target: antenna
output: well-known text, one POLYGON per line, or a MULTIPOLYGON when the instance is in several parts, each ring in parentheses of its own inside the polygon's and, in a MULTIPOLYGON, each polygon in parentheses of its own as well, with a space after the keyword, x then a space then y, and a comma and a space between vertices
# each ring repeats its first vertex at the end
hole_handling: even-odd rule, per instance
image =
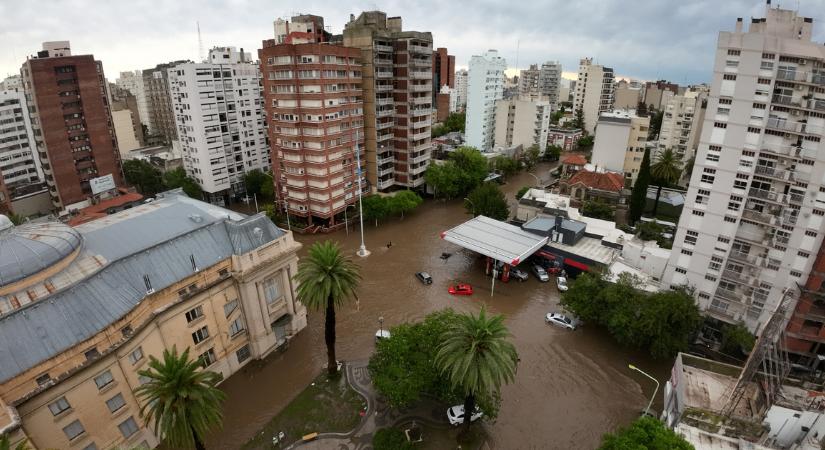
POLYGON ((205 60, 203 45, 203 43, 201 33, 199 25, 199 21, 196 21, 197 32, 198 38, 198 57, 200 60, 200 62, 204 62, 205 60))
POLYGON ((517 39, 516 59, 514 68, 517 69, 519 68, 518 64, 519 56, 520 43, 520 39, 517 39))

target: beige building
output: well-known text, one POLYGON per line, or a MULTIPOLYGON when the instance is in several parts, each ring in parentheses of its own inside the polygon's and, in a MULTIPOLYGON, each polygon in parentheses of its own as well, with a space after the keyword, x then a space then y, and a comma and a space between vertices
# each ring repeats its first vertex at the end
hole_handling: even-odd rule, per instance
POLYGON ((638 174, 644 154, 650 122, 650 117, 639 117, 635 115, 635 111, 616 111, 601 114, 597 125, 592 156, 592 164, 610 171, 623 173, 626 181, 632 186, 638 174))
POLYGON ((580 61, 573 106, 574 111, 582 109, 584 114, 584 129, 590 134, 594 133, 595 127, 601 113, 613 110, 614 94, 614 76, 613 69, 592 63, 592 58, 585 58, 580 61))
POLYGON ((27 224, 15 227, 3 216, 0 221, 0 324, 0 433, 10 433, 12 443, 25 438, 33 448, 86 449, 154 447, 159 443, 154 432, 139 416, 139 403, 132 391, 146 381, 136 372, 146 368, 149 356, 159 357, 166 348, 189 349, 192 357, 199 358, 206 369, 220 373, 225 379, 253 360, 267 356, 306 326, 306 309, 295 298, 296 251, 300 248, 290 233, 279 229, 264 215, 245 216, 189 198, 177 190, 158 195, 156 201, 72 228, 62 223, 27 224))
POLYGON ((525 150, 534 144, 539 146, 540 151, 544 152, 548 138, 548 131, 550 126, 551 106, 548 101, 528 100, 512 98, 505 100, 498 100, 496 104, 494 138, 495 147, 509 148, 513 146, 522 145, 525 150))
POLYGON ((636 109, 639 103, 642 99, 643 90, 639 82, 629 82, 625 80, 622 80, 616 83, 614 106, 615 109, 636 109))
POLYGON ((134 124, 140 122, 133 116, 132 111, 123 108, 122 110, 112 111, 112 119, 119 150, 121 155, 121 159, 126 159, 128 154, 133 150, 140 148, 141 146, 135 133, 134 124))
POLYGON ((657 144, 657 153, 671 147, 685 162, 694 156, 698 143, 704 117, 704 110, 702 105, 706 103, 709 91, 706 85, 691 88, 681 95, 672 96, 663 108, 662 122, 657 144))

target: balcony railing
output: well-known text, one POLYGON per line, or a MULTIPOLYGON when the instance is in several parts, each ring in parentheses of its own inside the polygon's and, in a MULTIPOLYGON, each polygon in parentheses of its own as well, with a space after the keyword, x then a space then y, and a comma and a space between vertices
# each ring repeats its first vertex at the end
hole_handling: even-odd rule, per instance
POLYGON ((382 130, 386 129, 391 128, 395 125, 393 121, 389 121, 387 122, 381 122, 377 123, 376 128, 378 130, 382 130))
POLYGON ((825 85, 825 73, 815 73, 803 71, 789 71, 780 69, 777 73, 777 79, 785 81, 792 81, 820 85, 825 85))
POLYGON ((389 92, 393 91, 394 87, 391 85, 376 85, 375 88, 376 92, 389 92))
POLYGON ((755 172, 756 174, 781 180, 786 181, 793 181, 793 172, 777 169, 772 167, 766 166, 757 165, 755 168, 755 172))
POLYGON ((380 52, 391 52, 393 51, 393 47, 388 45, 375 44, 374 46, 374 50, 380 52))
POLYGON ((432 77, 432 73, 427 71, 414 71, 409 73, 409 78, 414 79, 431 79, 432 77))
POLYGON ((749 255, 749 254, 736 251, 730 251, 729 258, 740 262, 744 262, 752 265, 756 265, 756 255, 749 255))
POLYGON ((394 185, 395 181, 394 178, 391 178, 383 180, 379 179, 377 183, 378 189, 386 189, 394 185))

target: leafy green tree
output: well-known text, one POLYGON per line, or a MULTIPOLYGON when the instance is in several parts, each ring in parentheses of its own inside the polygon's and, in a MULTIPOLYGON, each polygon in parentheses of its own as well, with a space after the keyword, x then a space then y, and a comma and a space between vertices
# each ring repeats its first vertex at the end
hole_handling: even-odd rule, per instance
POLYGON ((681 156, 668 147, 656 155, 655 161, 650 168, 650 172, 658 187, 652 215, 655 217, 657 212, 661 192, 664 185, 671 185, 679 180, 682 170, 682 163, 681 156))
POLYGON ((173 170, 166 172, 163 176, 164 183, 168 189, 182 188, 185 193, 190 197, 197 199, 203 199, 203 191, 195 180, 187 175, 182 167, 180 167, 173 170))
POLYGON ((548 159, 552 161, 556 161, 560 159, 561 154, 563 150, 562 147, 555 145, 547 145, 544 156, 548 159))
POLYGON ((660 224, 654 220, 652 221, 647 221, 637 224, 636 228, 637 236, 641 239, 647 241, 660 239, 662 234, 664 233, 664 227, 660 224))
POLYGON ((260 195, 262 199, 266 200, 270 200, 274 199, 274 181, 271 174, 266 173, 260 189, 260 195))
POLYGON ((692 175, 693 169, 695 165, 695 159, 696 157, 694 153, 685 163, 682 173, 682 177, 686 178, 686 184, 689 184, 690 179, 692 175))
POLYGON ((589 217, 605 220, 615 220, 615 209, 610 205, 598 200, 588 200, 583 203, 581 211, 582 215, 589 217))
POLYGON ((343 305, 346 300, 356 296, 356 290, 361 278, 358 266, 342 255, 339 245, 330 241, 317 242, 309 249, 308 256, 300 261, 295 279, 299 284, 297 290, 298 299, 307 307, 316 310, 325 309, 325 341, 327 348, 329 376, 337 375, 337 361, 335 353, 336 328, 335 307, 343 305))
POLYGON ((220 426, 222 421, 221 404, 226 395, 215 386, 221 379, 221 374, 204 369, 202 360, 189 360, 189 348, 179 355, 174 346, 171 351, 165 348, 161 360, 150 355, 147 369, 140 370, 137 374, 150 380, 135 390, 137 397, 143 402, 139 413, 148 422, 152 422, 154 428, 164 442, 172 448, 188 448, 205 449, 203 439, 212 428, 220 426))
POLYGON ((497 171, 506 177, 515 174, 519 169, 519 162, 512 158, 502 155, 497 156, 489 161, 489 169, 492 171, 497 171))
POLYGON ((574 111, 574 118, 572 122, 573 127, 579 129, 583 130, 585 126, 584 115, 583 109, 579 108, 574 111))
POLYGON ((139 192, 145 196, 152 196, 164 190, 164 184, 161 172, 147 161, 136 159, 124 160, 122 164, 125 179, 127 183, 136 187, 139 192))
POLYGON ((540 149, 538 145, 534 144, 524 151, 523 160, 527 170, 531 170, 537 163, 539 159, 540 155, 540 149))
MULTIPOLYGON (((244 173, 243 179, 246 190, 246 194, 250 196, 257 195, 261 195, 262 186, 267 182, 267 174, 257 169, 244 173)), ((268 181, 273 181, 270 176, 268 181)))
POLYGON ((598 450, 694 450, 693 446, 672 430, 668 428, 661 422, 653 418, 645 416, 636 420, 628 427, 622 428, 615 433, 606 433, 598 450))
POLYGON ((20 442, 12 449, 9 435, 5 434, 0 435, 0 450, 29 450, 30 448, 27 443, 26 439, 20 442))
POLYGON ((520 188, 516 194, 516 199, 519 200, 532 188, 529 186, 522 186, 524 187, 520 188))
POLYGON ((405 190, 396 193, 395 195, 387 199, 388 207, 392 214, 400 214, 403 219, 405 213, 417 208, 424 200, 415 192, 409 190, 405 190))
POLYGON ((10 213, 6 214, 7 217, 15 226, 20 225, 24 222, 24 218, 20 215, 15 213, 8 212, 10 213))
POLYGON ((639 101, 638 103, 636 112, 638 117, 647 117, 648 113, 648 109, 646 104, 642 101, 639 101))
POLYGON ((387 199, 379 195, 371 195, 362 199, 362 208, 365 220, 374 220, 376 228, 379 221, 387 217, 390 213, 389 205, 387 199))
POLYGON ((447 118, 444 123, 445 128, 449 131, 459 131, 463 133, 465 132, 465 113, 461 112, 449 114, 447 118))
POLYGON ((495 183, 488 183, 483 184, 471 192, 465 201, 464 205, 467 212, 475 215, 483 215, 498 220, 506 221, 509 216, 509 207, 504 194, 495 183))
POLYGON ((432 126, 431 135, 432 138, 436 138, 444 135, 450 131, 443 125, 437 125, 433 127, 432 126))
POLYGON ((448 161, 443 164, 430 164, 425 171, 425 182, 434 189, 434 196, 439 198, 451 199, 460 196, 462 187, 457 184, 458 178, 461 176, 460 171, 452 162, 448 161))
POLYGON ((551 115, 551 123, 554 124, 558 124, 559 120, 563 117, 564 117, 565 112, 563 107, 561 109, 555 112, 551 115))
POLYGON ((629 209, 630 222, 635 224, 641 217, 645 209, 647 198, 647 191, 651 180, 650 169, 650 150, 646 149, 642 160, 639 172, 632 190, 629 209))
POLYGON ((449 199, 463 196, 482 183, 488 174, 488 161, 478 150, 471 147, 460 147, 451 153, 448 160, 442 164, 430 164, 425 173, 425 180, 435 191, 435 196, 449 199))
POLYGON ((592 148, 594 144, 594 138, 590 134, 586 136, 582 136, 577 142, 577 149, 583 151, 588 150, 592 148))
MULTIPOLYGON (((651 116, 648 137, 648 141, 652 141, 657 140, 660 132, 663 116, 663 111, 657 111, 651 116)), ((652 106, 647 109, 653 109, 652 106)))
POLYGON ((503 383, 513 382, 519 355, 512 343, 508 341, 510 334, 505 325, 503 315, 488 316, 483 306, 478 316, 471 314, 461 314, 442 335, 435 358, 435 363, 441 372, 446 375, 452 387, 461 391, 465 397, 464 404, 464 433, 469 432, 470 418, 476 406, 476 398, 482 396, 497 395, 503 383))
POLYGON ((753 347, 755 343, 755 338, 745 326, 742 322, 735 325, 726 324, 722 327, 721 348, 722 352, 735 356, 739 356, 748 353, 753 347))
POLYGON ((414 448, 413 444, 408 441, 403 431, 394 427, 388 428, 379 428, 374 434, 372 440, 372 448, 375 450, 411 450, 414 448))

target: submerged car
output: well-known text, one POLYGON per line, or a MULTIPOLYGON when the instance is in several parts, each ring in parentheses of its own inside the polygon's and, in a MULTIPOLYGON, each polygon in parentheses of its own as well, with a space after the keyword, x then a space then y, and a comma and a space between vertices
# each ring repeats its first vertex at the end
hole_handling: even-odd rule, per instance
POLYGON ((572 331, 576 329, 578 325, 578 320, 572 317, 567 316, 559 313, 552 312, 546 314, 545 319, 546 323, 564 328, 572 331))
POLYGON ((433 280, 429 273, 425 272, 416 272, 415 276, 420 280, 423 284, 428 285, 432 284, 433 280))
POLYGON ((557 276, 556 281, 557 287, 559 291, 564 292, 568 290, 568 286, 566 277, 562 276, 557 276))
POLYGON ((375 336, 376 341, 378 341, 382 339, 387 339, 391 337, 391 332, 387 330, 383 329, 379 329, 381 330, 376 331, 375 336))
POLYGON ((535 276, 542 282, 547 282, 551 279, 550 278, 547 272, 544 268, 537 264, 532 266, 532 270, 535 276))
MULTIPOLYGON (((464 405, 457 405, 450 407, 447 411, 447 416, 450 424, 456 426, 462 424, 464 420, 464 405)), ((470 418, 470 421, 473 422, 477 420, 483 416, 482 412, 477 406, 470 418)))
POLYGON ((448 293, 452 295, 473 295, 473 288, 469 284, 461 283, 448 287, 448 293))
POLYGON ((529 278, 527 272, 523 270, 513 267, 510 272, 510 277, 514 279, 516 279, 520 281, 525 281, 529 278))

